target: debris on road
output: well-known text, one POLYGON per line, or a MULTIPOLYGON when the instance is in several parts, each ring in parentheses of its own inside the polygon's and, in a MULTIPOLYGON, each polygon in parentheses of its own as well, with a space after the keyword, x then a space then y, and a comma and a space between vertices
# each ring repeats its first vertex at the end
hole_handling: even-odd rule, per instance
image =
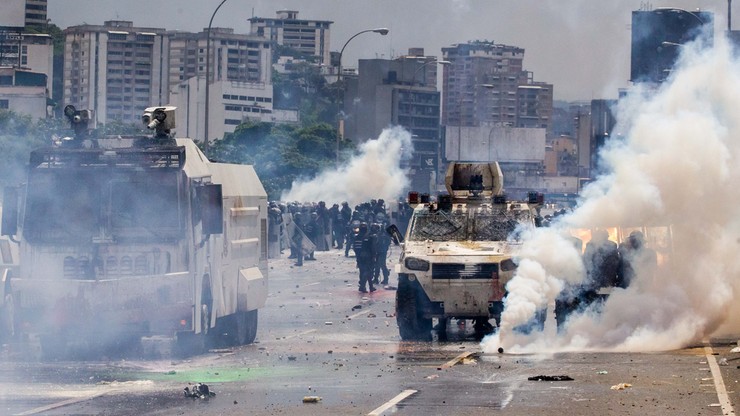
POLYGON ((425 377, 425 379, 435 379, 439 377, 438 375, 434 374, 435 375, 430 375, 425 377))
POLYGON ((614 390, 624 390, 633 386, 629 383, 622 383, 615 385, 611 386, 611 389, 614 390))
POLYGON ((184 393, 185 397, 192 398, 196 398, 205 399, 216 396, 216 393, 211 391, 207 385, 203 383, 197 383, 191 390, 188 386, 184 388, 184 393))
POLYGON ((317 396, 304 396, 303 399, 303 403, 318 403, 320 400, 321 402, 321 397, 317 396))
POLYGON ((608 374, 608 371, 604 370, 602 370, 597 373, 597 374, 601 375, 605 375, 608 374))
POLYGON ((538 376, 533 376, 528 378, 529 381, 573 381, 574 379, 566 375, 549 376, 547 375, 540 375, 538 376))

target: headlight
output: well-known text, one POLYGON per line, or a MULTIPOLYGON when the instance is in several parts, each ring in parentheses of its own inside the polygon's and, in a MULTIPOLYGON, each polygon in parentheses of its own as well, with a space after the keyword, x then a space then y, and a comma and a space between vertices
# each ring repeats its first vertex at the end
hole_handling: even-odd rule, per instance
POLYGON ((407 269, 412 270, 424 271, 428 271, 430 266, 429 262, 421 259, 410 257, 406 258, 404 263, 407 269))
POLYGON ((500 263, 500 267, 501 271, 505 271, 506 272, 511 271, 516 269, 517 267, 516 263, 511 259, 506 259, 500 263))

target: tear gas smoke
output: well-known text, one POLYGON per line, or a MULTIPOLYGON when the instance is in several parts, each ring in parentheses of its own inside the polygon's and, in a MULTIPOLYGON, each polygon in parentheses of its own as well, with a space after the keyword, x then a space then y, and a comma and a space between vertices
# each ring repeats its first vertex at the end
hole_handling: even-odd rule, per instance
POLYGON ((376 140, 369 140, 361 145, 358 154, 345 164, 331 170, 324 171, 311 180, 298 180, 293 183, 290 190, 282 195, 281 200, 288 201, 320 201, 333 202, 346 201, 353 205, 373 199, 383 198, 387 201, 399 198, 409 183, 406 173, 400 166, 401 159, 410 155, 413 149, 410 133, 399 126, 384 130, 376 140))
POLYGON ((638 89, 619 102, 615 133, 600 154, 605 173, 584 189, 577 208, 550 227, 533 230, 523 244, 517 274, 507 285, 508 293, 499 332, 481 342, 484 351, 494 353, 500 346, 511 352, 587 350, 616 351, 654 351, 686 347, 722 330, 737 335, 740 324, 730 319, 738 315, 733 300, 740 291, 740 198, 736 183, 740 183, 740 118, 735 114, 740 105, 740 64, 724 39, 716 39, 713 49, 702 49, 697 45, 684 46, 678 63, 669 80, 657 90, 638 89), (671 252, 664 253, 654 274, 638 266, 634 280, 626 289, 616 288, 598 312, 591 307, 572 314, 558 332, 554 331, 553 304, 562 291, 582 281, 586 275, 579 250, 570 244, 570 229, 631 225, 671 225, 671 252), (530 321, 544 307, 549 314, 543 330, 526 334, 514 328, 530 321))

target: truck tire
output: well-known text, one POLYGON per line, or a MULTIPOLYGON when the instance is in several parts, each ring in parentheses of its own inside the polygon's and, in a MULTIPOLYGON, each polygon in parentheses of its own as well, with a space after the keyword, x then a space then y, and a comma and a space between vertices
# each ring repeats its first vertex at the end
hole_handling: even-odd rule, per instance
POLYGON ((240 311, 235 314, 235 319, 236 325, 234 335, 235 333, 235 345, 244 345, 253 343, 256 337, 258 322, 258 310, 253 310, 244 312, 240 311))
POLYGON ((432 322, 431 318, 425 318, 419 309, 416 294, 412 288, 407 286, 399 288, 396 294, 396 314, 399 331, 402 340, 413 341, 430 341, 432 337, 431 332, 432 326, 432 322))
POLYGON ((222 348, 248 344, 253 343, 256 337, 258 318, 257 309, 250 311, 238 311, 233 314, 217 319, 217 324, 208 335, 209 339, 211 340, 210 345, 216 348, 222 348))

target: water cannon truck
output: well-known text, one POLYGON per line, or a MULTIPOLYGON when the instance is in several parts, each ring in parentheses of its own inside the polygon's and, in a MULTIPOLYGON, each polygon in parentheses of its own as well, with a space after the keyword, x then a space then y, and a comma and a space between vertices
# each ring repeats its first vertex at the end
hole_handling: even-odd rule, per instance
POLYGON ((59 355, 77 349, 141 346, 141 339, 169 338, 177 352, 196 353, 209 345, 240 345, 255 341, 259 310, 267 299, 267 195, 252 166, 210 162, 191 139, 174 137, 175 106, 147 107, 141 120, 153 135, 95 138, 87 132, 95 113, 68 106, 64 112, 75 132, 74 136, 31 152, 26 183, 4 189, 1 234, 18 246, 18 264, 5 268, 0 285, 0 334, 11 339, 38 337, 44 355, 59 355))

